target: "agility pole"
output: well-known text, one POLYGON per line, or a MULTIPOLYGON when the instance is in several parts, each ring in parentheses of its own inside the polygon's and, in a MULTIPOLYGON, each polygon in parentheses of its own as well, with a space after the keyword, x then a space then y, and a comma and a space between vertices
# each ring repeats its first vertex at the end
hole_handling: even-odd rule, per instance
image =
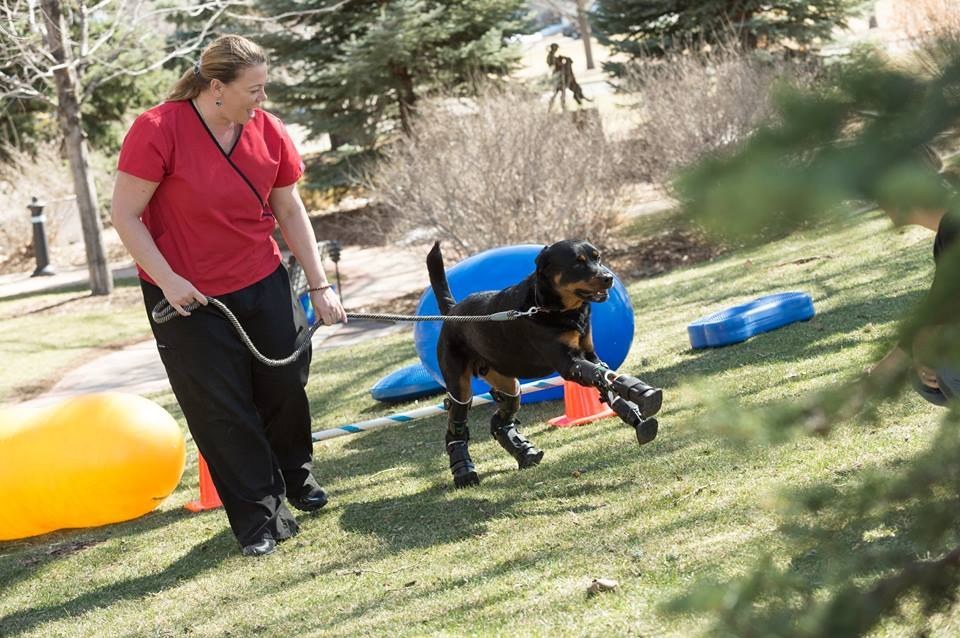
MULTIPOLYGON (((317 431, 312 433, 312 440, 316 442, 353 434, 389 427, 427 417, 445 413, 447 409, 441 403, 389 416, 381 417, 357 423, 345 425, 335 428, 317 431)), ((522 384, 520 388, 521 394, 527 394, 563 385, 565 381, 560 377, 546 379, 522 384)), ((472 406, 483 405, 494 401, 489 392, 473 397, 472 406)))

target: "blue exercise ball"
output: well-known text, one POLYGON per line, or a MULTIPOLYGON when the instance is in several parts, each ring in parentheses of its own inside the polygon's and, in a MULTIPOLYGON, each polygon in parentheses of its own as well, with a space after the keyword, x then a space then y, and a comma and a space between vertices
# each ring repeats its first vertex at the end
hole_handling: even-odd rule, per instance
MULTIPOLYGON (((475 292, 501 289, 516 284, 536 270, 535 260, 544 245, 525 244, 492 249, 467 258, 447 270, 447 278, 454 297, 458 301, 475 292)), ((591 322, 594 344, 599 358, 614 370, 622 364, 630 350, 634 333, 634 314, 629 296, 622 282, 614 274, 614 283, 606 302, 592 303, 591 322)), ((438 321, 416 323, 414 329, 415 348, 422 362, 432 377, 440 384, 444 384, 437 360, 437 344, 442 323, 438 321)), ((433 290, 428 288, 420 298, 416 315, 435 315, 440 313, 433 290)), ((522 403, 528 403, 563 398, 562 386, 523 396, 522 403)), ((489 392, 489 386, 482 379, 474 378, 472 387, 475 394, 489 392)), ((536 379, 520 379, 522 384, 536 379)))

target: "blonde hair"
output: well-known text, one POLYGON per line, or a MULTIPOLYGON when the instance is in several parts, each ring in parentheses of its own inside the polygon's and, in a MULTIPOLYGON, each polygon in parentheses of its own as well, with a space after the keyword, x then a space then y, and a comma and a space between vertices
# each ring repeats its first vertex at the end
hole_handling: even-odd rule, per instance
POLYGON ((181 76, 167 96, 166 101, 188 100, 196 97, 209 86, 212 79, 216 79, 225 84, 232 82, 244 68, 261 65, 267 62, 266 55, 260 46, 244 37, 236 35, 226 35, 218 38, 209 44, 202 52, 199 60, 181 76))

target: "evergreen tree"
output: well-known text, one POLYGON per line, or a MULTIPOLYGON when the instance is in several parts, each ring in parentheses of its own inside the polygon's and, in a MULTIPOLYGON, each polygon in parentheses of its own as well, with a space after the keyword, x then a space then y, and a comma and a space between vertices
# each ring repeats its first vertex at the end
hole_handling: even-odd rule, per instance
MULTIPOLYGON (((596 36, 600 42, 633 58, 674 48, 713 42, 728 38, 731 32, 736 33, 749 48, 763 42, 776 43, 791 42, 798 46, 808 45, 818 38, 828 38, 833 27, 844 26, 846 16, 863 2, 856 0, 597 0, 592 13, 596 36)), ((621 65, 605 65, 612 72, 623 70, 621 65)))
MULTIPOLYGON (((764 557, 744 577, 732 583, 704 583, 673 604, 684 612, 710 610, 718 614, 714 634, 726 636, 860 636, 875 630, 884 619, 907 612, 906 621, 917 621, 920 635, 926 635, 925 617, 955 605, 960 581, 960 401, 948 406, 927 450, 896 465, 868 470, 841 486, 831 475, 812 487, 787 493, 781 553, 764 557)), ((944 144, 960 123, 960 49, 956 48, 936 76, 925 78, 887 67, 882 60, 869 56, 858 60, 822 89, 781 95, 777 125, 761 130, 736 154, 703 162, 683 176, 678 184, 690 211, 711 229, 744 240, 762 240, 771 227, 781 232, 843 213, 858 202, 878 199, 898 207, 959 209, 960 197, 949 182, 934 174, 917 149, 924 143, 944 144)), ((910 368, 895 373, 865 376, 829 387, 796 403, 783 402, 760 410, 744 410, 721 400, 710 414, 711 421, 725 424, 728 437, 738 434, 777 443, 799 432, 827 436, 832 428, 868 420, 877 402, 898 394, 916 373, 910 368)), ((908 344, 920 325, 948 310, 956 321, 960 284, 960 245, 942 254, 938 268, 952 274, 938 296, 928 296, 901 326, 900 335, 908 344)), ((947 324, 927 346, 946 361, 960 361, 960 342, 955 325, 947 324)))
POLYGON ((371 147, 386 127, 397 122, 409 133, 412 114, 421 95, 440 88, 470 90, 477 77, 506 74, 517 59, 517 53, 505 44, 505 37, 518 29, 522 0, 404 0, 340 3, 334 11, 321 11, 331 5, 330 0, 266 0, 259 6, 264 15, 279 16, 280 29, 273 29, 261 39, 272 51, 272 61, 281 68, 288 81, 273 88, 271 98, 284 105, 286 118, 305 125, 314 135, 329 132, 333 140, 348 140, 371 147))

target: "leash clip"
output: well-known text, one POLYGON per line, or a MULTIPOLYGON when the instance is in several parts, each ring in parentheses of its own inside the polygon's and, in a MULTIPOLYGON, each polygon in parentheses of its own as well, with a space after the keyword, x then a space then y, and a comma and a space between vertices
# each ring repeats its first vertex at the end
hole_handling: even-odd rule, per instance
POLYGON ((532 307, 525 311, 511 310, 503 311, 491 314, 487 316, 487 320, 492 321, 509 321, 536 314, 540 310, 536 307, 532 307))

